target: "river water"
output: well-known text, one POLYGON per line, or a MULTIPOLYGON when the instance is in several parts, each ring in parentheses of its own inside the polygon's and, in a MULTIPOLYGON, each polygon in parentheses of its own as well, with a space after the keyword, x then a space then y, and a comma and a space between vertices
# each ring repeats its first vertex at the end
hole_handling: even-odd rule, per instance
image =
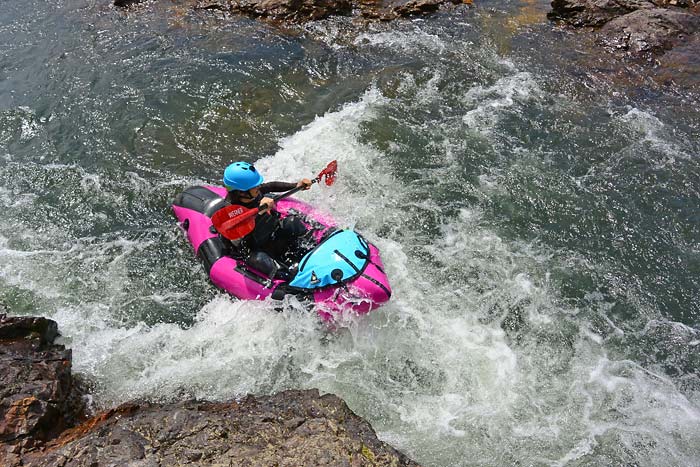
POLYGON ((699 465, 700 453, 700 120, 696 93, 650 80, 648 68, 616 69, 615 59, 591 49, 588 36, 557 29, 546 21, 546 1, 483 2, 423 19, 372 25, 337 18, 287 30, 244 18, 197 14, 170 2, 154 3, 127 15, 95 0, 3 0, 0 19, 0 300, 17 314, 42 314, 58 321, 64 343, 73 348, 74 368, 91 382, 96 404, 102 408, 137 397, 163 401, 189 397, 221 399, 300 387, 339 394, 389 442, 426 466, 507 465, 699 465), (272 303, 237 301, 213 288, 171 216, 170 201, 185 186, 218 181, 224 165, 238 159, 254 161, 269 179, 293 180, 314 174, 334 158, 341 168, 335 186, 315 188, 302 196, 363 233, 380 248, 395 293, 391 302, 366 318, 348 318, 333 331, 292 300, 279 312, 272 303))

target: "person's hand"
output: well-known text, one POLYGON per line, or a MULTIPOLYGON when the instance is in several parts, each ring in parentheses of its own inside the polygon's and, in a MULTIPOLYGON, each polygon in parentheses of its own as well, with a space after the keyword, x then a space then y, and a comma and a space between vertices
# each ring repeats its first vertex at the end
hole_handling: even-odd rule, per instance
POLYGON ((258 212, 261 214, 269 214, 270 212, 274 207, 274 201, 273 199, 268 197, 264 197, 260 202, 260 206, 263 208, 258 212))
POLYGON ((303 179, 297 183, 297 187, 303 187, 304 190, 306 190, 310 189, 312 185, 312 181, 310 179, 306 178, 303 179))

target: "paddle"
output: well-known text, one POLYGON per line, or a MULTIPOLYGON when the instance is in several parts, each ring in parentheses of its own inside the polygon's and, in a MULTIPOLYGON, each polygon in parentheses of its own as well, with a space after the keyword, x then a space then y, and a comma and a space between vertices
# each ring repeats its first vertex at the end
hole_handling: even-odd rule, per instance
MULTIPOLYGON (((217 231, 223 236, 230 240, 238 240, 251 232, 255 227, 255 216, 266 208, 266 206, 262 206, 255 208, 249 208, 239 205, 230 205, 218 210, 212 217, 212 222, 217 231)), ((335 180, 337 169, 337 161, 333 160, 310 182, 317 183, 323 178, 327 186, 331 186, 335 180)), ((304 186, 298 186, 288 191, 272 197, 275 202, 282 199, 290 196, 299 191, 304 189, 304 186)))

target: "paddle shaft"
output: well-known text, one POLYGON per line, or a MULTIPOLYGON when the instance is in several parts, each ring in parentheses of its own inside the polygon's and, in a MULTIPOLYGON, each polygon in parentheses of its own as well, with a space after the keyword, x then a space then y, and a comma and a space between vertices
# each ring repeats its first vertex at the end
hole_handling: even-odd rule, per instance
MULTIPOLYGON (((244 206, 236 205, 232 205, 225 207, 220 210, 212 217, 212 221, 217 231, 230 240, 236 239, 249 233, 254 227, 254 217, 269 207, 266 203, 255 208, 246 209, 244 206), (232 233, 229 232, 246 221, 248 225, 244 228, 232 233)), ((311 184, 320 182, 325 177, 326 184, 330 186, 334 181, 337 168, 337 161, 333 160, 315 178, 311 180, 311 184)), ((290 196, 299 191, 308 188, 306 185, 301 185, 275 196, 271 196, 273 203, 290 196)))
MULTIPOLYGON (((224 228, 229 228, 246 220, 258 214, 266 209, 268 205, 261 205, 257 208, 252 208, 249 210, 237 215, 231 219, 226 223, 224 228)), ((303 186, 298 186, 288 191, 272 197, 271 198, 275 202, 290 196, 304 189, 306 187, 302 185, 303 186)), ((311 184, 319 182, 317 179, 313 179, 311 184)))
MULTIPOLYGON (((278 195, 273 196, 271 197, 275 202, 290 196, 306 188, 305 184, 294 188, 278 195)), ((319 181, 318 177, 311 180, 311 184, 317 183, 319 181)))

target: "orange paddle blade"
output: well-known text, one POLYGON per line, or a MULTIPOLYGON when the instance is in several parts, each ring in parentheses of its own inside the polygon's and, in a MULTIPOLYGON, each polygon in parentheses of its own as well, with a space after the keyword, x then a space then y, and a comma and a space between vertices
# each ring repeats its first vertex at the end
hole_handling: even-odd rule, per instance
POLYGON ((255 216, 259 210, 255 208, 249 209, 239 205, 230 205, 222 208, 215 212, 211 219, 214 226, 221 235, 230 240, 237 240, 252 232, 255 227, 255 216))
POLYGON ((327 186, 331 186, 334 182, 336 177, 337 167, 337 161, 333 160, 328 164, 326 168, 318 174, 316 180, 320 181, 322 177, 325 177, 325 182, 327 186))

